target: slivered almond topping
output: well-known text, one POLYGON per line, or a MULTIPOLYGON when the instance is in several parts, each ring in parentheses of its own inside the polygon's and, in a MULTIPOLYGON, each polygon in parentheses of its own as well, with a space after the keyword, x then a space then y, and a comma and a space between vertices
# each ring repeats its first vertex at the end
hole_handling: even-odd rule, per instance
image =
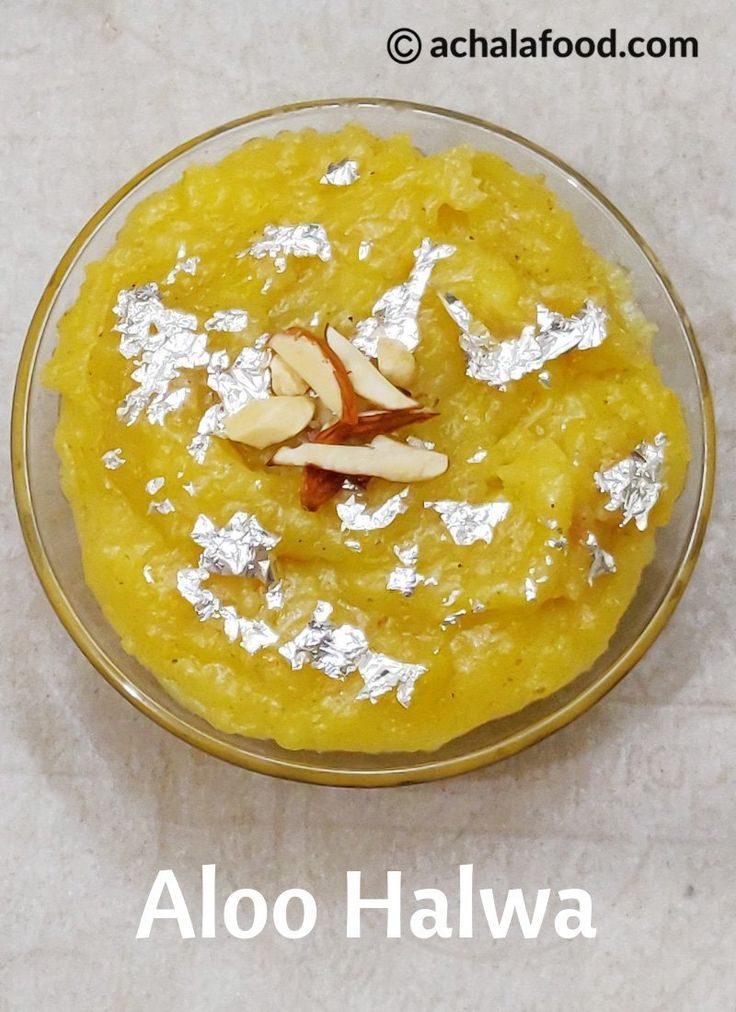
POLYGON ((271 385, 274 394, 278 396, 297 396, 305 394, 309 388, 307 382, 287 364, 285 360, 278 354, 273 354, 270 366, 271 376, 271 385))
POLYGON ((362 442, 368 442, 377 435, 388 434, 408 425, 420 423, 437 416, 436 412, 424 410, 417 406, 412 408, 366 412, 359 415, 355 423, 350 424, 339 420, 316 434, 314 441, 320 443, 344 443, 351 439, 356 439, 362 442))
POLYGON ((403 444, 384 436, 378 435, 366 446, 359 446, 340 444, 304 443, 297 447, 282 447, 272 456, 271 463, 277 465, 304 466, 310 465, 345 475, 368 475, 396 482, 409 482, 427 480, 437 477, 447 471, 448 459, 444 454, 403 444))
POLYGON ((418 406, 417 402, 395 387, 372 363, 363 353, 333 327, 328 325, 326 329, 325 336, 328 345, 339 358, 347 371, 353 386, 357 394, 376 406, 393 410, 418 406))
POLYGON ((289 439, 301 432, 311 422, 316 404, 312 398, 305 396, 274 396, 269 398, 250 401, 240 410, 226 419, 224 425, 225 435, 232 440, 259 449, 279 443, 289 439))
MULTIPOLYGON (((380 434, 391 432, 405 425, 418 423, 435 416, 434 412, 424 411, 418 407, 391 411, 375 411, 362 414, 354 425, 339 421, 317 433, 313 441, 320 443, 344 443, 351 438, 356 438, 365 442, 380 434)), ((347 475, 337 472, 324 470, 308 464, 304 469, 300 495, 301 503, 306 510, 314 511, 338 493, 347 475)), ((366 484, 370 476, 353 476, 352 480, 359 484, 366 484)))
POLYGON ((269 345, 313 390, 334 415, 351 422, 357 420, 357 396, 344 365, 324 339, 303 328, 293 327, 270 338, 269 345))
POLYGON ((381 374, 392 383, 401 388, 408 388, 416 376, 416 361, 412 352, 400 342, 392 338, 384 336, 379 339, 377 346, 377 364, 381 374))

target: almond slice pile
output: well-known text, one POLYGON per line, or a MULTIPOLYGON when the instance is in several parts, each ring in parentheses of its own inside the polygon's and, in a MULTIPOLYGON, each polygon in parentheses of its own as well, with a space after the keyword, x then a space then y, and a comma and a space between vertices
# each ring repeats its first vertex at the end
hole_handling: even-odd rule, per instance
POLYGON ((427 480, 443 474, 449 465, 447 455, 390 439, 387 434, 434 417, 436 413, 424 409, 404 391, 417 372, 413 354, 395 341, 380 340, 376 365, 336 329, 328 325, 324 338, 304 328, 292 327, 270 338, 272 397, 250 402, 226 420, 224 433, 229 439, 259 449, 284 443, 304 433, 306 438, 297 446, 280 446, 269 462, 274 465, 298 466, 304 469, 300 502, 306 509, 316 510, 339 490, 346 478, 363 485, 372 477, 403 483, 427 480), (318 428, 307 428, 316 421, 324 423, 318 428))

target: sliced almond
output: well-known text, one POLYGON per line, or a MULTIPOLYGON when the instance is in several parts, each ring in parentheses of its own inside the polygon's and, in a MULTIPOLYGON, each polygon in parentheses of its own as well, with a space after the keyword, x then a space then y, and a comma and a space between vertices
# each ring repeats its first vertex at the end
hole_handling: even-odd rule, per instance
POLYGON ((338 472, 328 471, 308 464, 304 469, 300 492, 300 499, 302 507, 313 512, 339 492, 346 477, 338 472))
POLYGON ((308 384, 301 376, 292 369, 280 355, 274 353, 270 365, 272 390, 276 396, 298 396, 306 393, 308 389, 308 384))
POLYGON ((270 463, 277 465, 306 466, 311 465, 326 470, 348 475, 369 475, 395 482, 408 482, 428 480, 444 473, 449 465, 447 456, 438 452, 409 446, 383 436, 376 436, 368 446, 315 443, 305 443, 295 448, 283 447, 276 451, 270 463))
POLYGON ((305 396, 275 396, 266 399, 252 400, 237 412, 226 419, 224 425, 225 435, 230 439, 258 449, 263 449, 291 438, 303 430, 311 422, 316 404, 312 398, 305 396))
POLYGON ((344 365, 323 339, 309 331, 299 328, 290 328, 283 333, 274 335, 269 342, 270 347, 308 384, 333 414, 351 421, 357 419, 357 397, 344 365))
POLYGON ((397 340, 384 336, 379 339, 377 347, 377 361, 378 369, 383 376, 398 387, 407 388, 411 385, 416 375, 416 362, 413 353, 397 340))
POLYGON ((344 364, 356 393, 371 403, 387 409, 397 409, 417 406, 416 402, 400 391, 380 372, 363 353, 333 327, 328 325, 325 335, 328 345, 344 364))
POLYGON ((313 440, 320 443, 343 443, 350 439, 369 441, 378 435, 390 433, 405 426, 422 422, 435 417, 438 413, 424 410, 418 407, 390 410, 370 411, 359 415, 355 423, 347 423, 340 420, 318 432, 313 440))

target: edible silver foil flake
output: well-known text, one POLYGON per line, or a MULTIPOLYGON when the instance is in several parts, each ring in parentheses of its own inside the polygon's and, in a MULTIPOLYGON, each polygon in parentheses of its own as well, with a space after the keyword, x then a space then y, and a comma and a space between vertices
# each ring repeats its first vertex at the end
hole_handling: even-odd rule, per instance
POLYGON ((263 285, 261 289, 261 294, 265 294, 269 291, 272 286, 274 278, 270 277, 265 280, 263 285))
POLYGON ((395 688, 397 701, 406 708, 410 705, 416 682, 428 670, 424 665, 406 663, 377 652, 370 651, 361 661, 358 669, 365 685, 356 698, 360 700, 367 699, 374 703, 383 695, 395 688))
POLYGON ((239 640, 246 652, 253 653, 277 642, 278 636, 264 621, 241 617, 232 606, 225 605, 204 585, 211 574, 244 576, 258 578, 267 586, 267 593, 272 592, 272 601, 280 595, 280 584, 275 581, 269 552, 281 539, 266 531, 252 515, 238 511, 225 526, 219 528, 204 514, 199 515, 191 533, 192 539, 203 549, 196 568, 188 567, 177 573, 177 587, 180 593, 194 608, 200 620, 217 619, 222 621, 226 637, 232 642, 239 640))
POLYGON ((406 444, 417 448, 431 450, 435 449, 435 443, 430 441, 424 440, 418 437, 409 434, 406 438, 406 444))
POLYGON ((360 178, 359 171, 359 167, 357 161, 349 158, 345 158, 335 163, 330 163, 325 173, 320 179, 320 183, 324 185, 331 185, 341 187, 349 186, 360 178))
POLYGON ((526 577, 524 584, 524 596, 526 601, 530 603, 536 600, 537 594, 537 583, 530 577, 526 577))
POLYGON ((376 357, 379 337, 384 336, 397 340, 410 350, 415 350, 420 340, 417 317, 420 304, 436 262, 452 255, 456 248, 446 244, 435 245, 429 238, 425 238, 414 252, 415 264, 406 282, 387 290, 374 304, 371 317, 357 323, 357 334, 353 342, 362 352, 370 357, 376 357))
POLYGON ((248 315, 246 311, 241 309, 232 309, 228 310, 218 310, 205 322, 204 327, 206 331, 230 333, 240 333, 245 329, 248 323, 248 315))
POLYGON ((203 550, 199 565, 208 572, 223 575, 235 575, 260 579, 269 588, 274 582, 269 552, 280 541, 280 537, 265 530, 253 515, 239 511, 220 529, 204 513, 198 516, 190 536, 203 550))
POLYGON ((362 262, 370 255, 373 247, 373 242, 369 240, 363 240, 359 243, 358 250, 358 260, 362 262))
POLYGON ((182 485, 183 490, 190 496, 194 496, 196 492, 195 484, 188 482, 182 485))
POLYGON ((265 595, 266 605, 269 610, 280 610, 283 606, 285 596, 282 581, 280 580, 268 587, 265 595))
POLYGON ((406 500, 409 491, 408 487, 387 500, 381 505, 371 510, 353 494, 345 502, 336 504, 336 510, 341 522, 341 531, 369 531, 386 528, 401 514, 409 508, 406 500))
POLYGON ((362 546, 360 542, 356 539, 345 539, 343 543, 346 547, 353 551, 358 552, 362 552, 362 546))
POLYGON ((276 271, 280 273, 286 269, 286 258, 291 255, 297 257, 317 257, 325 263, 332 258, 332 248, 324 226, 314 223, 295 225, 266 225, 263 232, 263 238, 257 241, 248 249, 236 255, 240 257, 249 255, 257 259, 269 257, 273 260, 276 271))
POLYGON ((312 618, 302 630, 290 641, 279 647, 279 651, 287 660, 294 670, 299 670, 307 663, 321 671, 330 678, 342 680, 357 669, 358 663, 368 650, 368 644, 364 632, 348 624, 336 626, 329 620, 332 609, 328 602, 320 601, 316 607, 312 618))
POLYGON ((467 463, 472 464, 479 463, 486 459, 487 455, 487 451, 483 449, 479 449, 467 459, 467 463))
POLYGON ((119 320, 113 329, 121 334, 119 349, 124 358, 136 359, 136 367, 131 376, 138 385, 125 398, 117 410, 118 417, 129 425, 134 424, 144 411, 152 424, 162 424, 166 415, 180 406, 188 394, 186 386, 170 390, 171 383, 180 378, 182 370, 203 367, 209 360, 206 335, 197 333, 197 318, 192 314, 165 307, 160 297, 158 287, 155 283, 124 289, 119 294, 113 311, 119 320))
POLYGON ((587 578, 588 585, 592 586, 595 579, 602 575, 616 573, 616 565, 614 557, 600 546, 594 533, 589 531, 583 543, 589 549, 591 557, 591 563, 587 578))
POLYGON ((177 590, 194 608, 201 622, 213 619, 221 620, 226 638, 231 642, 239 640, 241 645, 248 653, 253 654, 260 650, 277 642, 278 636, 264 621, 241 617, 232 606, 225 605, 203 584, 209 579, 210 573, 200 566, 196 568, 190 567, 180 570, 177 575, 177 590))
POLYGON ((607 469, 594 473, 595 484, 601 492, 610 494, 609 502, 604 505, 607 511, 621 510, 623 518, 620 526, 625 526, 632 518, 640 531, 646 530, 649 513, 657 502, 663 486, 661 481, 664 463, 664 454, 667 440, 663 432, 654 437, 653 443, 640 442, 630 455, 607 469))
POLYGON ((470 545, 480 540, 490 543, 493 537, 493 530, 508 514, 511 507, 510 503, 502 500, 476 505, 462 501, 443 500, 439 501, 426 501, 423 506, 434 510, 438 513, 455 543, 464 546, 470 545))
POLYGON ((545 540, 545 546, 558 550, 564 550, 568 544, 567 536, 561 535, 559 536, 545 540))
POLYGON ((145 485, 145 489, 148 494, 152 496, 156 494, 165 483, 165 478, 162 476, 151 478, 145 485))
POLYGON ((449 626, 457 624, 460 618, 467 614, 467 610, 463 608, 449 614, 444 617, 441 623, 441 627, 444 629, 449 626))
POLYGON ((175 512, 175 505, 167 498, 157 502, 154 501, 149 504, 148 513, 156 512, 162 515, 167 515, 175 512))
POLYGON ((442 601, 443 606, 447 607, 451 607, 459 597, 461 593, 461 588, 456 588, 443 598, 442 601))
POLYGON ((104 453, 101 458, 105 468, 111 470, 115 470, 123 466, 126 462, 125 458, 123 457, 121 448, 116 448, 104 453))
POLYGON ((165 278, 163 284, 169 286, 174 282, 179 273, 185 273, 191 276, 195 276, 201 259, 197 256, 186 256, 186 246, 183 244, 179 246, 176 262, 165 278))
POLYGON ((153 584, 154 580, 151 566, 147 564, 143 568, 143 576, 145 580, 148 584, 153 584))
POLYGON ((528 374, 542 370, 546 363, 573 349, 586 350, 598 347, 606 339, 608 313, 588 299, 579 313, 566 317, 538 304, 536 325, 525 326, 519 338, 498 342, 484 326, 473 319, 467 306, 454 296, 448 293, 441 297, 446 310, 461 330, 459 342, 466 356, 466 375, 495 387, 501 387, 528 374))
POLYGON ((270 351, 255 347, 242 348, 232 366, 226 351, 212 353, 208 363, 208 386, 219 396, 220 402, 208 408, 200 420, 196 434, 188 446, 189 453, 200 464, 204 462, 213 435, 219 435, 223 432, 225 418, 241 409, 249 400, 269 398, 270 394, 270 351))
POLYGON ((551 376, 548 370, 543 370, 538 373, 538 379, 541 385, 546 388, 550 388, 551 384, 551 376))
POLYGON ((400 592, 403 596, 408 597, 412 595, 418 586, 424 582, 424 577, 416 571, 416 567, 418 559, 418 545, 413 544, 404 548, 394 546, 394 553, 399 561, 400 565, 395 566, 388 576, 386 586, 388 590, 400 592))
POLYGON ((240 618, 239 637, 241 645, 249 654, 253 654, 268 646, 275 644, 279 637, 263 620, 240 618))
POLYGON ((279 647, 279 651, 296 671, 308 663, 333 679, 343 680, 356 671, 360 672, 364 685, 357 697, 375 702, 381 696, 395 688, 398 703, 405 707, 409 705, 417 678, 427 670, 424 666, 406 663, 371 650, 364 633, 356 627, 346 624, 335 626, 330 620, 332 608, 328 602, 320 601, 315 608, 312 618, 291 640, 279 647))

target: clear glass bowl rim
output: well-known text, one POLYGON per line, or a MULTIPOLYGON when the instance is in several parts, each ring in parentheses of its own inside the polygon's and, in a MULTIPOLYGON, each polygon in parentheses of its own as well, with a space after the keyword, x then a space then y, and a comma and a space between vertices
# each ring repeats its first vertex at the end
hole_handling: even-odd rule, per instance
POLYGON ((389 786, 435 780, 460 774, 499 761, 538 742, 583 714, 609 691, 631 670, 658 637, 683 595, 700 553, 712 505, 715 474, 716 439, 713 401, 703 360, 692 324, 662 264, 631 223, 592 182, 549 151, 517 133, 481 118, 436 106, 400 100, 370 97, 312 100, 278 106, 235 119, 191 138, 157 159, 118 189, 90 218, 67 248, 42 294, 31 321, 20 356, 12 404, 11 449, 14 494, 21 527, 32 564, 55 613, 83 654, 107 681, 142 713, 187 743, 215 757, 269 776, 329 786, 389 786), (30 489, 27 453, 27 433, 31 381, 46 316, 72 264, 90 237, 123 198, 164 165, 218 135, 246 124, 268 121, 287 113, 331 107, 409 110, 434 115, 481 128, 519 144, 553 164, 590 193, 616 220, 647 258, 675 308, 687 340, 697 382, 704 437, 698 503, 682 559, 659 606, 635 640, 596 679, 559 708, 501 740, 459 756, 434 760, 429 756, 421 766, 398 766, 382 770, 341 769, 335 764, 318 767, 282 758, 266 758, 220 739, 216 730, 203 732, 140 691, 123 670, 101 648, 83 624, 59 582, 44 549, 30 489))

